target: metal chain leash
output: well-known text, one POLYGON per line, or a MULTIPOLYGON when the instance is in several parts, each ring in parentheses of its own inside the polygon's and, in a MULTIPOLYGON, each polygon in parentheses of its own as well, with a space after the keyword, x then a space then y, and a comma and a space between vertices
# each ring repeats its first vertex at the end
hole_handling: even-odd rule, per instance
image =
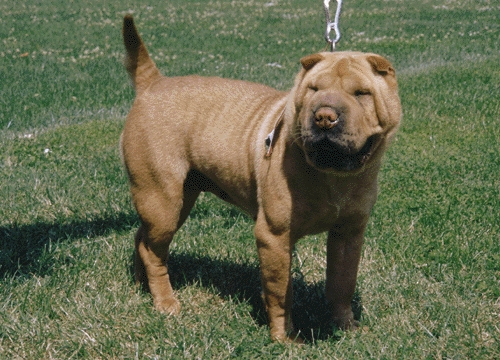
POLYGON ((326 20, 326 26, 325 39, 331 46, 332 53, 335 49, 336 44, 339 40, 341 36, 340 31, 338 26, 342 3, 342 0, 336 0, 337 4, 337 7, 335 15, 334 22, 331 22, 330 13, 330 0, 324 0, 324 9, 326 20), (332 29, 335 33, 335 38, 332 40, 330 36, 332 29))

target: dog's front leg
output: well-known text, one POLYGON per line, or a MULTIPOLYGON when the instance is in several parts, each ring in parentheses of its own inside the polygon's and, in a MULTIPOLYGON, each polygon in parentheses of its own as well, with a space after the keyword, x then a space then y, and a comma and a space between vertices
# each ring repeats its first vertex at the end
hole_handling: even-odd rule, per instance
POLYGON ((355 289, 359 264, 363 242, 364 231, 368 220, 364 218, 361 220, 345 219, 341 224, 334 227, 328 232, 327 251, 326 298, 331 308, 334 322, 340 329, 357 329, 360 323, 354 319, 351 304, 355 289))
POLYGON ((258 218, 255 228, 255 232, 260 262, 261 276, 263 291, 263 299, 265 304, 269 322, 271 339, 274 341, 295 342, 302 342, 294 333, 293 324, 291 318, 292 296, 291 263, 291 240, 289 235, 289 231, 279 234, 274 233, 270 228, 262 216, 258 218))

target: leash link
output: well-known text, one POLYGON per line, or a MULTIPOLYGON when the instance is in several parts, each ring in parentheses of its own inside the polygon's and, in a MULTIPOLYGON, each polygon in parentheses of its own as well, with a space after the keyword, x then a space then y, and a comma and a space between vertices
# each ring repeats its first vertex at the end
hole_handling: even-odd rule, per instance
POLYGON ((340 40, 341 34, 338 26, 342 3, 342 0, 336 0, 337 4, 337 7, 333 23, 331 20, 330 13, 330 0, 324 0, 324 9, 326 20, 326 24, 325 39, 330 46, 332 53, 335 49, 336 43, 340 40), (330 36, 332 29, 335 33, 335 37, 333 40, 330 36))

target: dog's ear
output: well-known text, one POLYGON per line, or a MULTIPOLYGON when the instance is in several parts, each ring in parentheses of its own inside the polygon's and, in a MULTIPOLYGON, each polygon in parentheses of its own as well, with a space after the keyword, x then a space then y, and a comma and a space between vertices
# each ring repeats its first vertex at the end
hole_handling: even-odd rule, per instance
POLYGON ((371 55, 366 58, 372 67, 374 71, 381 75, 385 76, 386 75, 390 75, 394 76, 395 75, 395 71, 391 64, 388 60, 381 56, 377 55, 371 55))
POLYGON ((316 64, 324 59, 323 55, 319 54, 313 54, 304 57, 300 59, 300 61, 302 65, 305 70, 309 70, 315 66, 316 64))

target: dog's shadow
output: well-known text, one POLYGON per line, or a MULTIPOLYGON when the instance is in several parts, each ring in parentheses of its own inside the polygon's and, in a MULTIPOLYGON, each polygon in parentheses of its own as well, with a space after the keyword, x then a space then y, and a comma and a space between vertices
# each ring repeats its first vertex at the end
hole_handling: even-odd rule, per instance
MULTIPOLYGON (((46 247, 52 242, 63 241, 68 238, 101 236, 113 231, 130 231, 138 226, 137 214, 124 213, 118 215, 96 219, 92 221, 78 220, 66 223, 37 223, 19 226, 15 225, 0 226, 1 249, 0 254, 0 279, 12 276, 18 277, 33 274, 43 276, 51 272, 53 260, 44 255, 46 247)), ((262 326, 267 326, 268 322, 261 296, 260 272, 257 264, 240 264, 233 261, 216 259, 206 256, 177 252, 173 252, 170 256, 171 278, 174 289, 195 285, 213 289, 224 299, 235 298, 251 305, 251 316, 262 326)), ((293 309, 293 321, 295 326, 301 333, 302 337, 311 342, 336 337, 337 329, 328 321, 330 313, 325 302, 324 281, 312 284, 305 282, 300 272, 294 272, 293 277, 294 298, 293 309)), ((355 318, 359 319, 361 315, 361 298, 356 292, 353 302, 355 318)), ((133 282, 133 260, 131 257, 129 270, 133 282)))
POLYGON ((92 238, 109 234, 113 232, 125 232, 137 228, 139 221, 138 217, 135 213, 130 211, 97 218, 91 220, 83 219, 74 219, 58 222, 38 221, 27 224, 8 224, 0 226, 0 280, 12 276, 17 277, 30 276, 34 273, 38 276, 44 276, 51 273, 54 260, 48 253, 51 245, 77 238, 92 238))
MULTIPOLYGON (((251 305, 251 315, 260 326, 267 326, 268 322, 261 294, 261 287, 260 272, 257 265, 240 264, 227 260, 213 259, 209 257, 190 254, 173 252, 169 258, 169 265, 173 289, 179 289, 185 286, 196 285, 215 290, 219 296, 225 299, 230 298, 235 298, 242 302, 246 302, 251 305)), ((325 300, 324 281, 312 284, 306 283, 300 273, 294 273, 293 280, 294 299, 292 313, 294 325, 304 339, 309 342, 338 337, 338 329, 329 321, 331 314, 325 300)), ((362 310, 361 299, 357 291, 352 302, 355 319, 360 319, 362 310)), ((133 266, 130 270, 133 277, 133 266)))

